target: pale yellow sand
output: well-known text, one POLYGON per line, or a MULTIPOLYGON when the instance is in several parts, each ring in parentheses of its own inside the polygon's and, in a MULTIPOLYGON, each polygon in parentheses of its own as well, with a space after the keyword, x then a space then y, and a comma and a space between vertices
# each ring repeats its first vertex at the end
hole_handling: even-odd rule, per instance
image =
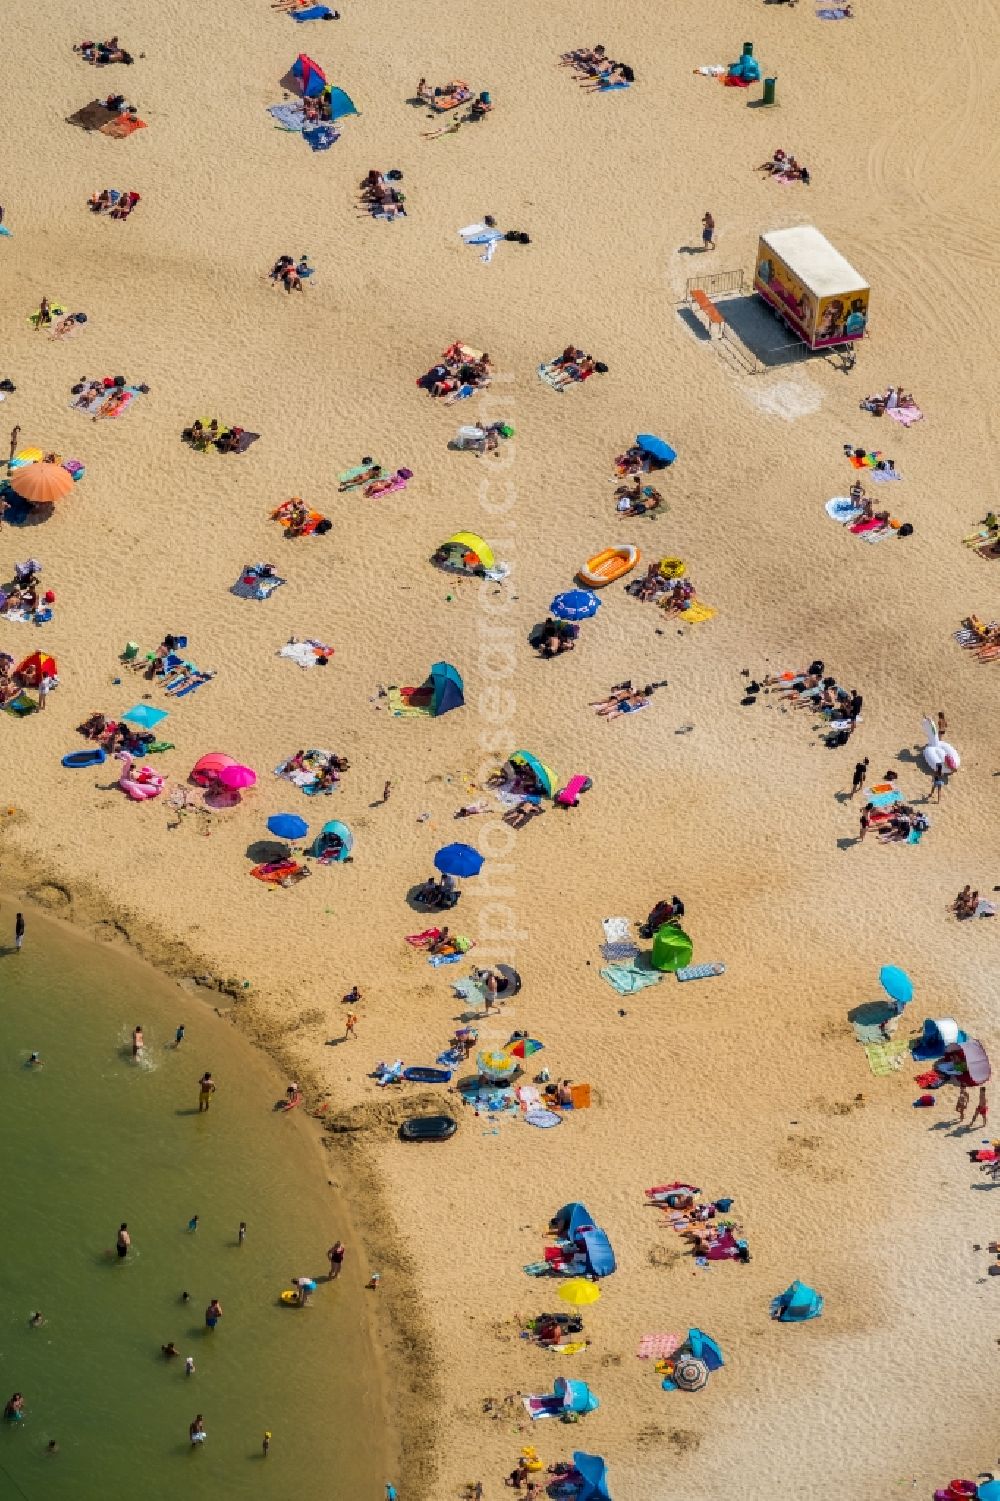
MULTIPOLYGON (((245 1023, 332 1091, 337 1104, 403 1112, 365 1077, 380 1057, 432 1062, 458 1015, 448 981, 401 941, 426 923, 403 900, 444 840, 481 837, 486 820, 451 819, 495 754, 526 745, 564 777, 586 771, 595 785, 578 810, 537 819, 455 914, 473 935, 510 906, 525 990, 497 1028, 530 1027, 554 1075, 593 1081, 597 1106, 546 1135, 506 1121, 495 1137, 466 1111, 450 1145, 408 1149, 376 1131, 371 1142, 436 1340, 434 1367, 399 1372, 439 1397, 432 1429, 438 1499, 481 1477, 491 1498, 527 1439, 550 1461, 579 1445, 608 1457, 615 1498, 879 1494, 975 1472, 993 1458, 986 1407, 996 1348, 985 1260, 969 1250, 996 1230, 945 1108, 912 1113, 912 1071, 873 1080, 845 1019, 887 962, 905 963, 918 987, 911 1017, 952 1014, 990 1045, 995 933, 988 922, 955 927, 943 909, 966 880, 990 893, 996 678, 950 640, 962 614, 994 614, 998 573, 958 545, 988 504, 995 451, 989 318, 996 273, 994 7, 983 2, 884 12, 862 0, 854 23, 820 23, 810 7, 607 7, 343 0, 343 21, 299 27, 266 7, 37 7, 15 0, 17 59, 4 91, 4 365, 19 389, 0 409, 29 441, 82 458, 87 478, 44 528, 0 534, 2 564, 35 552, 60 600, 51 627, 0 626, 0 650, 52 649, 63 679, 43 718, 0 721, 8 827, 2 874, 17 883, 23 851, 72 892, 98 887, 109 913, 150 956, 252 982, 245 1023), (741 379, 677 318, 706 207, 720 235, 709 269, 750 268, 759 229, 813 221, 872 281, 872 334, 850 379, 816 360, 741 379), (260 789, 205 832, 109 790, 112 775, 60 769, 87 712, 125 710, 140 687, 113 683, 125 641, 151 646, 172 629, 219 678, 177 706, 163 729, 178 748, 156 765, 180 782, 202 752, 222 748, 258 768, 260 789), (545 1424, 529 1435, 481 1413, 485 1397, 544 1388, 567 1364, 517 1342, 515 1318, 549 1304, 554 1290, 522 1276, 557 1205, 580 1196, 612 1233, 622 1268, 586 1321, 594 1345, 570 1363, 603 1400, 582 1430, 545 1424), (586 557, 619 538, 683 557, 718 618, 684 634, 614 586, 571 657, 536 662, 523 638, 586 557), (930 783, 898 754, 918 747, 920 715, 945 708, 964 762, 920 848, 850 847, 858 810, 839 803, 858 750, 920 797, 930 783), (621 1004, 598 978, 601 916, 644 911, 673 890, 684 895, 697 959, 725 961, 725 979, 658 987, 621 1004), (643 1187, 678 1176, 733 1195, 753 1249, 752 1265, 697 1271, 641 1200, 643 1187), (809 716, 740 706, 741 672, 801 666, 816 655, 865 697, 864 722, 848 750, 820 748, 809 716), (346 819, 358 836, 354 863, 275 893, 249 879, 246 851, 275 810, 346 819), (264 109, 300 48, 323 62, 363 110, 323 156, 272 128, 264 109), (842 442, 881 445, 906 476, 884 501, 916 527, 912 539, 868 547, 832 526, 821 506, 850 483, 842 442), (614 519, 609 480, 614 453, 645 429, 668 437, 681 459, 662 484, 671 512, 655 524, 614 519), (720 1339, 728 1362, 702 1395, 667 1394, 634 1352, 640 1333, 696 1324, 720 1339), (437 723, 396 721, 370 700, 379 682, 415 682, 443 655, 465 674, 468 707, 437 723), (442 408, 413 383, 454 337, 489 350, 499 375, 485 400, 442 408), (420 75, 490 88, 497 107, 487 124, 427 143, 425 113, 405 103, 420 75), (456 527, 481 529, 515 570, 503 592, 448 582, 426 560, 456 527), (317 805, 269 775, 279 759, 312 743, 352 758, 342 791, 317 805), (152 388, 123 421, 94 425, 66 408, 75 379, 118 371, 152 388), (590 97, 555 63, 561 50, 600 39, 639 73, 627 94, 590 97), (745 36, 779 83, 780 110, 763 111, 691 69, 736 57, 745 36), (97 93, 122 88, 150 125, 124 143, 74 131, 63 118, 97 93), (336 495, 335 475, 366 453, 416 471, 408 491, 377 502, 336 495), (409 218, 388 226, 357 214, 355 185, 370 166, 402 168, 409 218), (534 368, 572 339, 608 362, 611 372, 559 397, 538 383, 534 368), (234 421, 264 435, 244 458, 193 454, 178 437, 196 414, 234 421), (671 680, 639 718, 604 725, 585 705, 621 678, 671 680), (768 1299, 798 1275, 826 1294, 825 1318, 801 1330, 769 1323, 768 1299), (857 411, 861 396, 892 381, 914 390, 928 417, 908 433, 857 411), (477 414, 515 424, 501 464, 447 451, 447 439, 477 414), (454 232, 487 212, 533 236, 484 267, 454 232), (295 492, 335 521, 328 538, 285 543, 267 512, 295 492), (90 317, 72 344, 53 343, 24 322, 43 291, 90 317), (116 31, 143 62, 97 72, 70 53, 74 38, 116 31), (243 563, 269 557, 290 582, 265 604, 227 593, 243 563), (265 271, 281 252, 309 253, 319 273, 301 298, 272 290, 265 271), (141 191, 144 201, 126 225, 92 219, 85 198, 106 184, 141 191), (780 144, 810 165, 813 187, 780 188, 751 171, 780 144), (274 654, 292 631, 334 643, 333 663, 306 675, 274 654), (323 1047, 344 1028, 339 997, 356 980, 365 991, 357 1044, 323 1047)), ((382 1266, 386 1294, 407 1269, 382 1266)))

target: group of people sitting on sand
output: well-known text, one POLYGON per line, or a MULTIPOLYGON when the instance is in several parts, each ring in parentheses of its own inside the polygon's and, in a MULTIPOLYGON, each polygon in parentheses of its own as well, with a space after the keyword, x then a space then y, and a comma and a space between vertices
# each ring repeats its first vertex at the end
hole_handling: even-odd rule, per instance
POLYGON ((431 131, 422 132, 423 138, 430 139, 448 133, 454 133, 465 123, 477 123, 485 119, 494 110, 490 92, 483 90, 473 97, 473 91, 463 82, 455 80, 442 87, 432 88, 425 78, 420 78, 416 91, 416 98, 429 105, 437 112, 454 109, 468 102, 470 107, 466 113, 431 131))
POLYGON ((882 416, 885 412, 901 408, 915 407, 916 403, 912 394, 904 392, 902 387, 892 388, 891 386, 883 393, 876 393, 865 398, 859 404, 861 409, 867 411, 876 416, 882 416))
POLYGON ((297 771, 311 771, 315 773, 315 780, 310 790, 319 791, 332 790, 339 782, 342 774, 351 767, 348 758, 330 753, 317 768, 314 761, 307 765, 308 752, 304 748, 299 750, 278 767, 276 774, 280 776, 288 776, 297 771))
POLYGON ((629 65, 609 58, 603 44, 597 44, 592 48, 580 48, 562 55, 560 66, 567 66, 580 75, 582 86, 592 91, 630 84, 635 81, 634 71, 629 65))
POLYGON ((579 636, 579 625, 573 622, 554 618, 549 616, 540 626, 536 627, 529 638, 530 643, 542 658, 550 658, 574 649, 579 636))
POLYGON ((273 266, 269 274, 269 278, 275 286, 282 285, 287 292, 303 291, 303 281, 313 274, 313 269, 310 265, 307 256, 302 255, 297 263, 290 255, 285 254, 280 256, 273 266))
POLYGON ((628 517, 650 515, 652 518, 665 503, 664 497, 656 488, 644 483, 642 473, 638 471, 628 484, 619 485, 615 492, 617 514, 628 517))
POLYGON ((962 646, 975 652, 981 662, 995 661, 1000 655, 1000 621, 983 622, 975 613, 963 619, 961 628, 956 634, 956 638, 962 646))
POLYGON ((98 214, 107 212, 110 218, 125 220, 140 201, 139 192, 105 188, 102 192, 91 195, 88 201, 88 206, 93 213, 98 214))
MULTIPOLYGON (((24 564, 15 564, 15 578, 0 589, 0 615, 14 615, 32 618, 39 614, 40 603, 46 607, 47 614, 40 615, 38 622, 51 617, 51 605, 55 603, 55 594, 50 589, 42 593, 34 559, 24 564)), ((56 461, 53 454, 46 461, 56 461)))
POLYGON ((129 115, 135 117, 138 113, 138 107, 128 102, 124 95, 116 92, 96 102, 104 109, 119 116, 129 115))
POLYGON ((297 537, 309 534, 324 535, 332 529, 332 523, 329 519, 311 510, 298 495, 281 502, 271 513, 272 518, 282 523, 289 537, 297 537))
POLYGON ((87 739, 99 745, 111 756, 121 750, 134 756, 140 756, 147 753, 156 740, 154 732, 148 730, 140 731, 133 728, 123 721, 118 722, 107 719, 100 711, 95 711, 78 727, 78 732, 87 739))
POLYGON ((837 735, 836 744, 844 744, 857 725, 863 705, 863 697, 857 689, 847 690, 838 685, 835 678, 825 674, 825 664, 817 658, 803 672, 766 675, 761 681, 765 691, 774 693, 792 708, 807 707, 827 718, 837 735))
POLYGON ((198 418, 187 428, 182 431, 182 439, 192 446, 203 450, 209 446, 213 446, 221 453, 239 452, 246 429, 238 426, 230 428, 221 427, 217 420, 213 418, 207 425, 198 418))
POLYGON ((863 842, 868 832, 876 832, 881 843, 916 842, 931 825, 925 814, 916 810, 905 802, 898 802, 883 808, 876 807, 871 801, 864 805, 860 820, 859 842, 863 842))
POLYGON ((483 389, 489 385, 492 377, 490 357, 488 353, 478 354, 460 343, 455 343, 444 351, 440 361, 417 382, 434 397, 453 401, 475 389, 483 389))
POLYGON ((405 194, 394 185, 402 180, 403 174, 399 169, 393 169, 383 174, 377 169, 370 169, 360 184, 360 201, 370 213, 378 217, 393 218, 406 215, 405 194))
POLYGON ((773 154, 772 158, 761 164, 757 170, 766 174, 789 181, 800 181, 807 186, 811 183, 811 177, 808 168, 798 162, 792 154, 777 149, 773 154))
POLYGON ((978 916, 991 916, 996 914, 996 908, 994 904, 987 902, 981 902, 979 890, 973 891, 970 885, 966 885, 956 898, 949 908, 960 921, 978 916))
POLYGON ((73 51, 81 55, 85 61, 100 66, 118 63, 129 65, 133 63, 133 56, 120 45, 119 39, 116 35, 105 41, 96 41, 86 40, 73 46, 73 51))
POLYGON ((890 511, 886 509, 875 512, 873 499, 867 494, 861 481, 857 480, 850 486, 849 497, 857 513, 854 517, 854 521, 874 521, 879 523, 878 531, 890 530, 892 520, 890 511))
POLYGON ((95 401, 103 395, 104 399, 93 414, 94 422, 101 418, 112 418, 131 401, 131 394, 122 377, 117 377, 110 381, 106 378, 90 380, 73 388, 74 400, 73 405, 77 408, 91 410, 95 401))
POLYGON ((684 565, 679 559, 659 559, 650 563, 644 576, 626 585, 626 592, 641 602, 655 601, 659 607, 670 613, 683 611, 696 596, 695 586, 686 573, 684 565))
POLYGON ((576 382, 583 382, 595 373, 606 374, 609 367, 605 363, 595 360, 593 356, 574 346, 570 345, 546 367, 546 379, 553 388, 559 390, 576 382))
POLYGON ((619 479, 658 471, 669 468, 671 461, 650 453, 637 444, 633 444, 615 458, 615 478, 619 479))

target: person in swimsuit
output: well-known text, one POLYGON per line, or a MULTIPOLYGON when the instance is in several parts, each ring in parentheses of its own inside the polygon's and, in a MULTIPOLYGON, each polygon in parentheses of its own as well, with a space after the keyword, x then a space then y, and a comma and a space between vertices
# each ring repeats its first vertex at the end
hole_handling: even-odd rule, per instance
POLYGON ((142 1054, 144 1047, 144 1039, 141 1025, 137 1024, 133 1030, 132 1039, 132 1058, 137 1061, 142 1054))
POLYGON ((122 1222, 116 1240, 116 1250, 119 1260, 125 1260, 131 1247, 131 1241, 126 1222, 122 1222))
POLYGON ((216 1086, 210 1071, 205 1071, 199 1082, 199 1113, 209 1111, 211 1096, 216 1091, 216 1086))
POLYGON ((205 1311, 205 1325, 208 1330, 214 1331, 223 1313, 221 1306, 217 1298, 213 1298, 205 1311))
POLYGON ((330 1267, 329 1280, 335 1280, 340 1274, 343 1265, 346 1249, 343 1243, 338 1240, 330 1248, 327 1254, 330 1267))

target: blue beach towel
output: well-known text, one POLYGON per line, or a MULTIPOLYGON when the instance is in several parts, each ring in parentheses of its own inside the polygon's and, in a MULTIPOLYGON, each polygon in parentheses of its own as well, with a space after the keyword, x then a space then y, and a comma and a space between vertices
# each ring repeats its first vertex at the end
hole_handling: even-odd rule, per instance
POLYGON ((627 89, 631 86, 629 82, 623 81, 613 83, 602 83, 599 87, 598 92, 609 92, 627 89))
POLYGON ((662 973, 635 969, 617 965, 599 970, 600 976, 604 979, 621 995, 633 994, 652 985, 658 984, 662 978, 662 973))
POLYGON ((340 133, 328 124, 323 124, 316 127, 303 131, 303 138, 314 152, 328 150, 340 137, 340 133))
POLYGON ((916 827, 911 829, 907 839, 907 844, 919 844, 926 829, 916 827))
POLYGON ((290 12, 292 19, 297 22, 303 22, 322 19, 335 19, 339 17, 325 5, 318 5, 303 11, 294 11, 290 12))
POLYGON ((461 962, 466 956, 461 953, 441 955, 433 955, 429 957, 428 962, 431 966, 438 967, 461 962))
POLYGON ((849 18, 841 7, 835 8, 824 8, 816 11, 817 17, 824 20, 832 21, 836 21, 849 18))

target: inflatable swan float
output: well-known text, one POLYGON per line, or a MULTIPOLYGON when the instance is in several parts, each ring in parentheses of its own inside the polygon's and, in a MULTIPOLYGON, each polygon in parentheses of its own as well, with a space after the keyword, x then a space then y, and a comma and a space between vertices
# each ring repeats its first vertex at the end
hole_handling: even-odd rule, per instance
POLYGON ((927 738, 927 742, 922 752, 923 760, 930 770, 935 772, 942 769, 951 772, 958 771, 960 764, 960 758, 956 749, 949 743, 941 739, 937 727, 929 717, 922 719, 922 727, 927 738))
POLYGON ((129 752, 118 752, 118 759, 123 763, 118 785, 132 800, 146 800, 157 797, 163 790, 165 778, 148 766, 140 767, 133 776, 134 759, 129 752))

